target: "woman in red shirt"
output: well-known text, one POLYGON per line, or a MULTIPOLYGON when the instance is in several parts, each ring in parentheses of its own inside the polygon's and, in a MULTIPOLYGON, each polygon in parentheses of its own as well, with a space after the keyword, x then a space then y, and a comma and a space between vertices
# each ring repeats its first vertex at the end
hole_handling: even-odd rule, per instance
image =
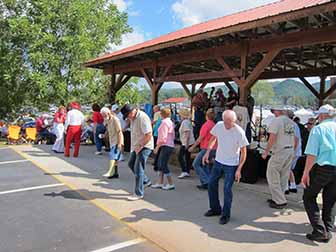
POLYGON ((56 140, 52 148, 52 150, 56 153, 63 153, 64 151, 64 139, 63 141, 64 135, 64 124, 66 117, 66 110, 64 106, 60 106, 58 110, 55 114, 54 116, 53 127, 53 132, 56 136, 56 140))
MULTIPOLYGON (((200 151, 197 155, 193 163, 193 166, 195 170, 199 177, 201 184, 196 186, 198 189, 203 190, 207 190, 208 182, 210 176, 210 172, 208 164, 204 165, 202 163, 203 156, 204 156, 207 150, 210 138, 212 136, 210 132, 213 127, 215 126, 215 122, 214 121, 216 117, 216 115, 213 109, 208 109, 206 113, 206 121, 202 126, 200 132, 200 134, 198 138, 193 145, 189 148, 189 152, 193 152, 194 148, 200 145, 200 151)), ((215 157, 215 151, 217 147, 216 145, 215 145, 210 153, 210 157, 209 158, 215 157)))
POLYGON ((96 103, 95 102, 92 106, 93 113, 92 117, 93 125, 93 131, 94 139, 97 151, 94 153, 97 155, 101 155, 102 153, 103 140, 100 137, 99 139, 99 134, 104 134, 106 130, 106 129, 103 123, 104 123, 104 119, 100 112, 100 106, 96 103))

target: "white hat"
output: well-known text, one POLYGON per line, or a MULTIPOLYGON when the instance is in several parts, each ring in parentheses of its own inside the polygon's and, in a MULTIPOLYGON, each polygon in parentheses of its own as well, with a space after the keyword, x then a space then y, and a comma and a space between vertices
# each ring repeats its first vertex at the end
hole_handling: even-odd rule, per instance
POLYGON ((100 113, 106 114, 110 113, 110 111, 107 107, 103 107, 102 109, 101 107, 100 113))
POLYGON ((315 113, 320 114, 324 114, 333 115, 335 112, 335 108, 328 104, 321 106, 317 112, 315 113))
POLYGON ((275 111, 285 111, 289 109, 285 106, 283 105, 273 105, 270 110, 272 111, 270 112, 275 111))
POLYGON ((119 106, 117 104, 113 104, 115 105, 112 105, 111 110, 111 111, 115 112, 114 111, 118 110, 119 106))

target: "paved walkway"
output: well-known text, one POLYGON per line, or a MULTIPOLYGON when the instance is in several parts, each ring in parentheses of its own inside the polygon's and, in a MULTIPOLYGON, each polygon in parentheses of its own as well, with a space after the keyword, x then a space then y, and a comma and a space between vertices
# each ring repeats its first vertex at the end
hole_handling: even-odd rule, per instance
MULTIPOLYGON (((336 244, 336 238, 327 244, 320 244, 308 241, 304 234, 311 231, 301 200, 302 193, 288 195, 289 203, 288 208, 283 210, 270 209, 265 202, 268 197, 267 186, 264 181, 254 185, 240 183, 234 186, 234 198, 231 221, 226 225, 219 225, 217 217, 206 218, 202 215, 208 208, 207 192, 198 191, 195 187, 198 183, 196 176, 183 180, 177 180, 176 176, 179 171, 174 168, 174 177, 176 185, 176 191, 163 191, 150 188, 146 189, 144 200, 133 202, 127 201, 127 197, 133 192, 134 182, 133 175, 127 166, 127 162, 120 163, 119 168, 121 178, 117 180, 104 180, 101 175, 105 173, 108 163, 107 155, 94 156, 94 146, 81 146, 80 157, 66 159, 61 155, 56 155, 50 151, 51 146, 18 146, 14 149, 26 158, 31 160, 48 174, 77 191, 85 198, 94 204, 120 220, 145 237, 169 252, 226 251, 272 252, 281 251, 299 252, 304 251, 330 252, 335 250, 336 244)), ((148 164, 147 169, 148 175, 154 181, 157 175, 152 171, 152 166, 148 164)), ((68 197, 61 192, 55 187, 55 193, 61 197, 68 197)), ((220 183, 220 193, 224 184, 220 183)))

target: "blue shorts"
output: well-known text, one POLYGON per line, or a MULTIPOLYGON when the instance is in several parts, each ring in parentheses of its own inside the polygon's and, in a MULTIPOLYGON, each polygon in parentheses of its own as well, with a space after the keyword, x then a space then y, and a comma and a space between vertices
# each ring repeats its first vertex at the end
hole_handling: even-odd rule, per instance
POLYGON ((118 161, 120 159, 121 155, 121 150, 118 149, 117 145, 115 145, 111 147, 109 154, 109 158, 110 160, 114 160, 118 161))

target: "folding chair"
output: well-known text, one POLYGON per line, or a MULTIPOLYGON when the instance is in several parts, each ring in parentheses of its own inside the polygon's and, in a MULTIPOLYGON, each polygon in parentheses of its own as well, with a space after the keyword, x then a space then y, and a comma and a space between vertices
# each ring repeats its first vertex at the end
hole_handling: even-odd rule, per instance
POLYGON ((26 128, 25 131, 25 140, 29 142, 35 142, 37 138, 36 135, 37 137, 37 132, 36 128, 26 128))
POLYGON ((8 140, 8 144, 15 143, 13 142, 18 143, 21 138, 20 139, 20 135, 21 127, 16 125, 10 125, 8 128, 8 134, 7 138, 8 140))

